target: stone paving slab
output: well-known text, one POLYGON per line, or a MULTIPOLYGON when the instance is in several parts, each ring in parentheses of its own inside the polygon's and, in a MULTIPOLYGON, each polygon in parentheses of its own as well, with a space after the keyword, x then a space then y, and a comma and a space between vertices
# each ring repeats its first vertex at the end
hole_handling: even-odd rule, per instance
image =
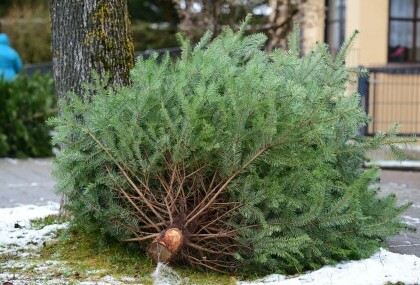
POLYGON ((382 170, 381 177, 381 194, 387 195, 386 194, 394 193, 398 196, 399 203, 403 204, 409 202, 413 203, 412 207, 403 214, 404 221, 417 228, 417 233, 407 232, 401 233, 396 236, 391 238, 387 241, 390 251, 405 254, 414 254, 420 257, 420 171, 408 171, 382 170))
MULTIPOLYGON (((19 160, 18 159, 0 159, 0 208, 13 207, 24 204, 45 205, 48 201, 59 202, 60 198, 52 191, 55 183, 51 176, 51 159, 35 159, 19 160)), ((381 195, 386 195, 392 193, 396 194, 400 203, 413 202, 413 206, 404 214, 403 219, 418 229, 416 233, 409 232, 400 234, 388 240, 387 244, 390 250, 394 252, 406 254, 414 254, 420 257, 420 171, 407 171, 383 170, 381 173, 381 195)))
POLYGON ((5 159, 0 159, 0 208, 12 207, 24 204, 45 205, 49 201, 59 202, 59 197, 52 191, 55 183, 51 176, 51 159, 32 159, 20 160, 7 158, 5 159))

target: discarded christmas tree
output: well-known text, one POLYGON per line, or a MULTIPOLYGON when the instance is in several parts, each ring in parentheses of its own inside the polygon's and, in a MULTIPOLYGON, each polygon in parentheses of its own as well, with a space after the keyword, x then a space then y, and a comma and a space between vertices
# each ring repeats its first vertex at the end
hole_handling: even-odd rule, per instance
POLYGON ((52 120, 56 128, 55 142, 65 146, 54 161, 54 171, 58 180, 57 191, 68 196, 67 208, 74 217, 73 226, 95 234, 102 239, 111 237, 121 241, 137 243, 155 261, 182 262, 219 271, 243 269, 295 272, 346 259, 354 259, 371 255, 380 245, 382 239, 406 228, 397 216, 409 206, 398 207, 394 196, 379 199, 374 185, 377 169, 366 170, 362 168, 364 153, 368 148, 378 146, 383 136, 368 140, 358 135, 358 130, 369 121, 360 107, 358 94, 347 94, 346 88, 351 72, 344 68, 346 45, 336 57, 332 58, 324 44, 305 56, 299 56, 297 32, 289 40, 290 51, 262 52, 266 36, 259 34, 243 36, 244 25, 237 33, 227 30, 212 42, 208 33, 194 49, 185 41, 181 59, 173 61, 167 56, 160 62, 155 57, 138 61, 131 75, 132 86, 110 89, 101 81, 87 87, 83 98, 73 95, 61 104, 61 117, 52 120))

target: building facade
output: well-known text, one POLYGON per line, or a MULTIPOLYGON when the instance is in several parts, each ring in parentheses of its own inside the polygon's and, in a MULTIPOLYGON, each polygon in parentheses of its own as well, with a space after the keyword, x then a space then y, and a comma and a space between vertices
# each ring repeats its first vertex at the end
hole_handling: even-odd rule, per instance
POLYGON ((303 44, 304 50, 308 50, 317 42, 324 41, 328 43, 332 52, 336 52, 344 41, 356 30, 360 32, 350 52, 347 62, 349 66, 384 66, 389 64, 412 63, 420 63, 420 0, 309 0, 305 3, 302 21, 304 40, 303 44))
POLYGON ((368 134, 389 130, 394 122, 399 124, 399 134, 420 134, 420 0, 308 0, 304 5, 301 25, 303 33, 303 40, 302 45, 304 52, 308 51, 318 42, 326 42, 333 54, 337 52, 344 41, 350 37, 356 30, 360 32, 348 53, 346 60, 347 66, 353 67, 363 66, 371 70, 362 100, 365 104, 366 111, 373 117, 374 122, 367 127, 368 134))

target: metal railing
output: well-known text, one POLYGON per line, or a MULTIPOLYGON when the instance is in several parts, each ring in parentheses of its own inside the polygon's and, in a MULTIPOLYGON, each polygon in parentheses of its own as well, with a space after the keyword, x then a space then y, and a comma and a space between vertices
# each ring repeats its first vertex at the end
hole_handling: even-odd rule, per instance
MULTIPOLYGON (((181 48, 179 47, 171 47, 173 48, 153 49, 137 52, 135 53, 135 57, 142 56, 145 60, 149 57, 154 53, 158 53, 158 59, 162 57, 165 53, 169 53, 170 56, 176 58, 174 57, 179 57, 181 54, 181 48)), ((53 66, 52 62, 48 62, 44 63, 30 64, 25 65, 24 71, 23 72, 27 75, 31 75, 37 72, 42 73, 40 74, 52 73, 52 70, 53 66)))
POLYGON ((362 130, 365 135, 373 135, 380 131, 389 131, 394 123, 398 123, 398 135, 420 135, 420 65, 408 65, 390 66, 387 67, 375 68, 368 68, 369 72, 369 76, 365 77, 360 77, 358 81, 358 91, 361 96, 361 103, 366 113, 373 117, 373 121, 362 130))
MULTIPOLYGON (((369 76, 365 77, 360 77, 358 81, 358 91, 361 96, 361 103, 366 113, 373 117, 373 121, 361 131, 366 135, 373 135, 379 131, 389 131, 394 123, 400 124, 399 135, 420 135, 420 65, 391 65, 386 67, 375 67, 367 68, 369 71, 369 76)), ((154 53, 158 53, 158 58, 163 56, 167 52, 173 57, 179 57, 181 54, 181 47, 170 48, 151 50, 147 50, 136 53, 136 57, 141 56, 146 59, 154 53)), ((45 73, 52 73, 52 62, 47 63, 31 64, 25 67, 24 73, 30 75, 36 72, 45 73)))

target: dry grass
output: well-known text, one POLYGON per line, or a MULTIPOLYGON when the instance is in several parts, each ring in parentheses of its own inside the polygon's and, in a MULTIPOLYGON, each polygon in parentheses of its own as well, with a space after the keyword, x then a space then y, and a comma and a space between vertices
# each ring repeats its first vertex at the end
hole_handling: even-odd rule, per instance
POLYGON ((10 36, 11 45, 18 51, 24 63, 33 63, 51 61, 52 56, 50 47, 51 37, 49 14, 47 2, 39 2, 34 3, 14 3, 7 12, 5 17, 2 20, 2 31, 10 36))

